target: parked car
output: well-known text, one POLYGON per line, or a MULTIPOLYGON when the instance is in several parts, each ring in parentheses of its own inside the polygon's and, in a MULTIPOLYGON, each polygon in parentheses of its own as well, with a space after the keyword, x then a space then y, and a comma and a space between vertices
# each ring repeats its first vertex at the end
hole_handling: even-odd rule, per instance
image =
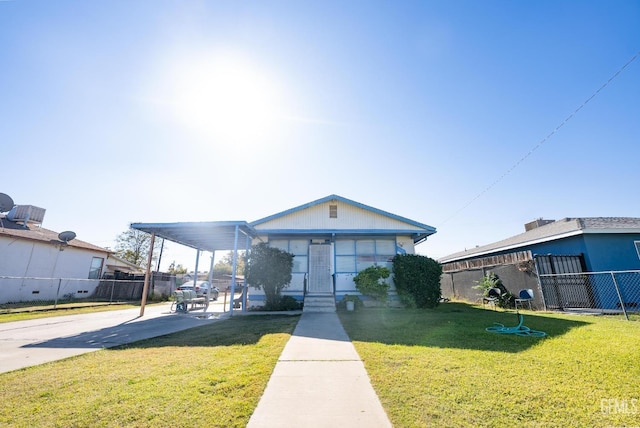
POLYGON ((177 286, 177 290, 195 290, 197 297, 203 297, 207 295, 207 291, 210 290, 210 298, 213 300, 217 300, 219 293, 219 289, 214 286, 212 288, 208 281, 195 281, 195 286, 193 282, 187 282, 178 287, 177 286))

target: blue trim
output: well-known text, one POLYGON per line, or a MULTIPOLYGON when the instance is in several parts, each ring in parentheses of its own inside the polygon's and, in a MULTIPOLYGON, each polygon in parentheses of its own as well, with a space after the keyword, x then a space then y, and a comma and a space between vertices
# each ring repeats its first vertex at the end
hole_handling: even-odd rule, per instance
POLYGON ((315 236, 319 236, 344 238, 355 237, 359 238, 368 236, 372 238, 385 237, 392 237, 397 240, 397 236, 408 236, 413 238, 414 245, 427 239, 429 235, 416 230, 400 230, 378 229, 289 229, 266 229, 257 231, 259 235, 269 235, 269 239, 272 239, 272 235, 284 237, 287 236, 306 235, 311 237, 315 236))
POLYGON ((302 210, 310 208, 317 205, 335 200, 381 215, 421 228, 426 232, 427 236, 437 232, 434 227, 400 216, 372 207, 360 203, 334 194, 328 196, 308 203, 255 221, 250 223, 252 227, 302 210))
POLYGON ((423 231, 413 229, 257 229, 257 233, 260 235, 298 235, 302 234, 317 235, 340 235, 340 237, 344 237, 346 235, 381 235, 396 236, 401 235, 405 236, 420 235, 426 235, 423 231))

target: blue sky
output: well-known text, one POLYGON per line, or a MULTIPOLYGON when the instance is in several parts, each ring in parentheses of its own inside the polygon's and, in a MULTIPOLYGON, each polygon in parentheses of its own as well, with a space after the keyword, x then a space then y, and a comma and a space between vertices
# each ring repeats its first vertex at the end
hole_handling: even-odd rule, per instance
MULTIPOLYGON (((131 222, 255 220, 334 193, 436 227, 439 231, 417 250, 434 258, 522 233, 524 223, 541 217, 640 216, 638 168, 640 129, 640 58, 633 62, 545 143, 538 144, 640 50, 640 2, 636 1, 272 1, 248 2, 140 0, 134 1, 0 1, 0 178, 0 192, 10 194, 17 203, 47 208, 43 226, 58 231, 73 229, 80 239, 109 248, 131 222)), ((169 244, 165 260, 190 265, 192 256, 169 244)))

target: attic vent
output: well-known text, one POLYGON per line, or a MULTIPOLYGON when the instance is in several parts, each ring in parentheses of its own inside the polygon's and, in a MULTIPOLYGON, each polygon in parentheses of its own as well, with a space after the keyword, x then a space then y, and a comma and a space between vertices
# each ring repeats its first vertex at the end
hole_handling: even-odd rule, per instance
POLYGON ((329 205, 329 218, 337 218, 338 216, 338 214, 337 205, 329 205))

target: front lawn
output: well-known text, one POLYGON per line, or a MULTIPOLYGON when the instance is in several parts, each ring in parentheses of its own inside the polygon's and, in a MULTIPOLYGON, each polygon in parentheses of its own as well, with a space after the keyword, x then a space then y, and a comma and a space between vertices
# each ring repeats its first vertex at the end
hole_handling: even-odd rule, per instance
POLYGON ((242 316, 126 346, 99 351, 43 365, 0 374, 0 426, 24 427, 245 427, 264 390, 278 358, 298 321, 299 316, 242 316))
POLYGON ((546 338, 523 337, 485 332, 485 328, 496 322, 509 326, 517 325, 515 313, 481 309, 473 305, 458 303, 444 303, 434 310, 372 309, 340 313, 341 320, 364 363, 373 385, 394 427, 461 426, 529 426, 533 427, 634 426, 640 419, 640 390, 637 383, 640 378, 640 323, 623 321, 619 318, 549 314, 525 312, 525 326, 548 333, 546 338))

